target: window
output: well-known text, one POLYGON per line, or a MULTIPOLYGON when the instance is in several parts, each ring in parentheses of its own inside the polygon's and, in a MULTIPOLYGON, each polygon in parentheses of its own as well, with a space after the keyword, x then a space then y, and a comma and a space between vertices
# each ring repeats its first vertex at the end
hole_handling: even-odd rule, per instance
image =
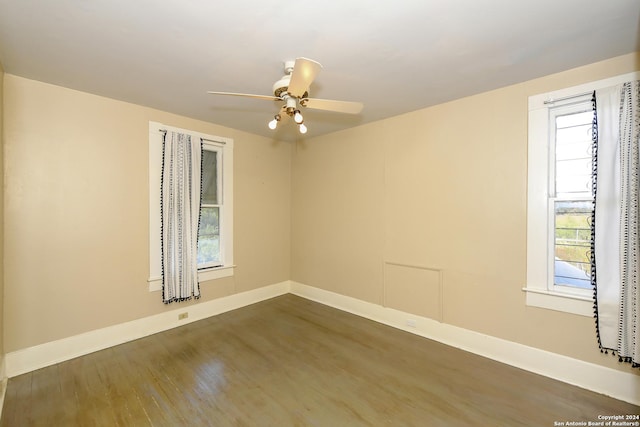
POLYGON ((630 80, 629 74, 534 96, 529 98, 528 164, 527 265, 527 282, 524 289, 527 293, 527 305, 562 311, 593 317, 593 293, 590 276, 590 254, 591 230, 590 225, 594 204, 591 190, 592 174, 592 131, 593 111, 591 99, 594 90, 630 80))
POLYGON ((162 285, 161 270, 160 203, 160 186, 162 166, 162 150, 163 130, 178 132, 191 135, 192 140, 201 141, 203 146, 202 167, 202 178, 200 222, 198 233, 198 259, 199 281, 204 281, 233 275, 233 176, 233 139, 203 134, 188 130, 170 127, 156 122, 149 122, 149 260, 149 291, 161 290, 162 285))
POLYGON ((221 149, 215 146, 203 145, 202 170, 202 194, 200 214, 200 222, 198 232, 198 263, 199 269, 211 267, 218 267, 222 265, 222 259, 220 251, 220 228, 222 200, 221 201, 222 192, 220 187, 222 181, 220 175, 221 168, 218 167, 218 162, 221 157, 221 149))
POLYGON ((592 131, 594 115, 591 100, 578 97, 573 104, 550 108, 550 150, 549 203, 551 216, 548 221, 554 226, 549 228, 550 236, 553 246, 549 253, 550 259, 548 263, 553 274, 549 281, 554 291, 583 294, 582 289, 592 290, 590 272, 591 222, 594 206, 592 190, 592 131))

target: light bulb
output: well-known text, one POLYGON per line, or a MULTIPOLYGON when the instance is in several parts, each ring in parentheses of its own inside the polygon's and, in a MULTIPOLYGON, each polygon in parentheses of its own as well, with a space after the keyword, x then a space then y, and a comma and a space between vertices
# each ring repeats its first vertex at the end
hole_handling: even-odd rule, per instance
POLYGON ((294 121, 298 124, 304 123, 303 122, 303 117, 300 111, 299 110, 295 110, 294 113, 294 117, 293 115, 294 121))
POLYGON ((301 134, 306 134, 307 130, 307 128, 302 122, 299 126, 299 130, 301 134))
POLYGON ((276 129, 278 123, 280 119, 280 117, 279 115, 275 115, 273 120, 271 120, 268 124, 269 129, 273 130, 276 129))

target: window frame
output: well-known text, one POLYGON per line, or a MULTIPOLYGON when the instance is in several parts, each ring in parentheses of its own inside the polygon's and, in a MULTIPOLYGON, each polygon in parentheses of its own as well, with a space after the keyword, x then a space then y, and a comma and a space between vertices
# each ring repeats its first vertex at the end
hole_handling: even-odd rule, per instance
POLYGON ((554 243, 550 239, 550 221, 553 205, 550 201, 550 176, 551 160, 550 131, 551 133, 550 112, 551 108, 577 100, 580 95, 588 97, 596 90, 611 86, 640 77, 640 71, 613 77, 528 97, 528 157, 527 210, 527 274, 526 283, 523 289, 526 293, 526 305, 570 313, 589 317, 593 317, 593 293, 590 289, 585 292, 576 292, 572 289, 561 289, 553 284, 553 268, 549 265, 551 258, 549 252, 554 243), (540 230, 547 230, 543 234, 540 230))
POLYGON ((233 257, 233 139, 170 126, 157 122, 149 121, 149 234, 149 274, 147 279, 149 291, 160 291, 162 287, 161 265, 160 208, 160 188, 162 168, 162 144, 164 131, 178 132, 190 135, 193 139, 202 141, 204 150, 218 151, 220 158, 218 165, 219 170, 222 200, 220 215, 220 245, 221 265, 203 267, 198 269, 198 278, 200 282, 233 276, 235 267, 233 257))

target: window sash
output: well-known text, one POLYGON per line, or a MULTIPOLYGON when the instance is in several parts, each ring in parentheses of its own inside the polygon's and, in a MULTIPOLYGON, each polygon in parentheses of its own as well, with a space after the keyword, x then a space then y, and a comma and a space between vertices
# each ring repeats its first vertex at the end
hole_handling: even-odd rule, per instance
MULTIPOLYGON (((199 263, 197 268, 200 270, 219 267, 225 265, 224 254, 224 233, 222 233, 224 220, 224 202, 223 169, 224 165, 223 158, 223 147, 210 141, 203 141, 203 152, 207 151, 216 153, 216 162, 215 166, 216 176, 214 181, 216 185, 215 198, 218 203, 201 203, 201 227, 202 225, 202 208, 218 208, 218 232, 210 235, 212 236, 217 235, 218 251, 214 255, 211 261, 199 263)), ((198 258, 209 258, 204 254, 200 252, 204 245, 200 245, 200 238, 202 235, 199 229, 198 258)))
POLYGON ((590 209, 593 209, 593 198, 554 198, 550 200, 549 237, 548 284, 548 290, 556 292, 568 292, 583 295, 592 295, 591 281, 589 276, 590 266, 589 256, 591 236, 591 230, 588 222, 591 217, 591 211, 578 213, 588 213, 585 223, 578 227, 558 227, 558 218, 557 205, 563 203, 577 203, 582 202, 591 203, 590 209), (572 276, 561 278, 563 273, 557 270, 573 270, 575 266, 580 270, 587 270, 584 277, 576 270, 572 271, 572 276), (558 238, 559 229, 574 235, 566 238, 558 238), (560 251, 570 253, 564 257, 557 256, 560 251), (559 240, 565 242, 559 244, 559 240))
POLYGON ((218 205, 201 205, 201 210, 200 214, 201 218, 199 226, 198 237, 198 268, 199 270, 216 267, 223 265, 222 252, 222 235, 220 231, 220 225, 222 213, 222 208, 218 205), (211 232, 204 233, 203 229, 206 224, 205 218, 207 210, 211 209, 218 210, 214 213, 217 218, 217 227, 211 232), (209 253, 203 252, 205 248, 211 248, 213 252, 209 253))
MULTIPOLYGON (((583 130, 587 130, 583 123, 574 123, 581 113, 592 112, 591 100, 587 98, 582 98, 557 106, 549 107, 549 153, 548 198, 547 202, 548 210, 547 228, 548 236, 547 265, 547 289, 552 292, 576 294, 582 296, 591 296, 592 288, 579 285, 580 280, 567 280, 563 283, 556 270, 573 268, 570 260, 556 257, 559 251, 557 222, 559 218, 556 208, 561 202, 593 202, 593 197, 590 186, 591 180, 591 154, 589 150, 591 144, 586 144, 588 134, 577 138, 573 135, 569 136, 566 130, 577 125, 583 130), (570 144, 579 149, 577 153, 571 153, 566 150, 570 144), (564 126, 558 128, 558 122, 563 122, 564 126), (558 140, 559 133, 564 140, 558 140), (579 152, 586 149, 585 153, 579 152)), ((566 252, 579 253, 580 249, 571 249, 567 246, 566 252)), ((575 277, 581 277, 576 270, 575 277)))

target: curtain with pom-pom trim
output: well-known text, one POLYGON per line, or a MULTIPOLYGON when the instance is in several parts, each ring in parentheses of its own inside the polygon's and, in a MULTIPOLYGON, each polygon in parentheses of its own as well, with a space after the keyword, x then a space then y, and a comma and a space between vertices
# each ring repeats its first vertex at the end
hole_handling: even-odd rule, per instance
POLYGON ((595 219, 593 226, 595 261, 595 297, 597 330, 600 348, 604 351, 616 354, 621 361, 631 363, 637 368, 640 363, 640 327, 637 314, 640 309, 639 270, 640 246, 640 210, 639 203, 640 181, 640 81, 633 81, 617 86, 596 91, 596 113, 597 157, 595 199, 595 219))
POLYGON ((163 158, 161 188, 162 260, 163 302, 167 304, 177 301, 182 301, 201 297, 198 279, 197 257, 198 228, 200 215, 201 163, 202 149, 201 144, 192 141, 191 136, 174 132, 166 132, 163 142, 163 158))

